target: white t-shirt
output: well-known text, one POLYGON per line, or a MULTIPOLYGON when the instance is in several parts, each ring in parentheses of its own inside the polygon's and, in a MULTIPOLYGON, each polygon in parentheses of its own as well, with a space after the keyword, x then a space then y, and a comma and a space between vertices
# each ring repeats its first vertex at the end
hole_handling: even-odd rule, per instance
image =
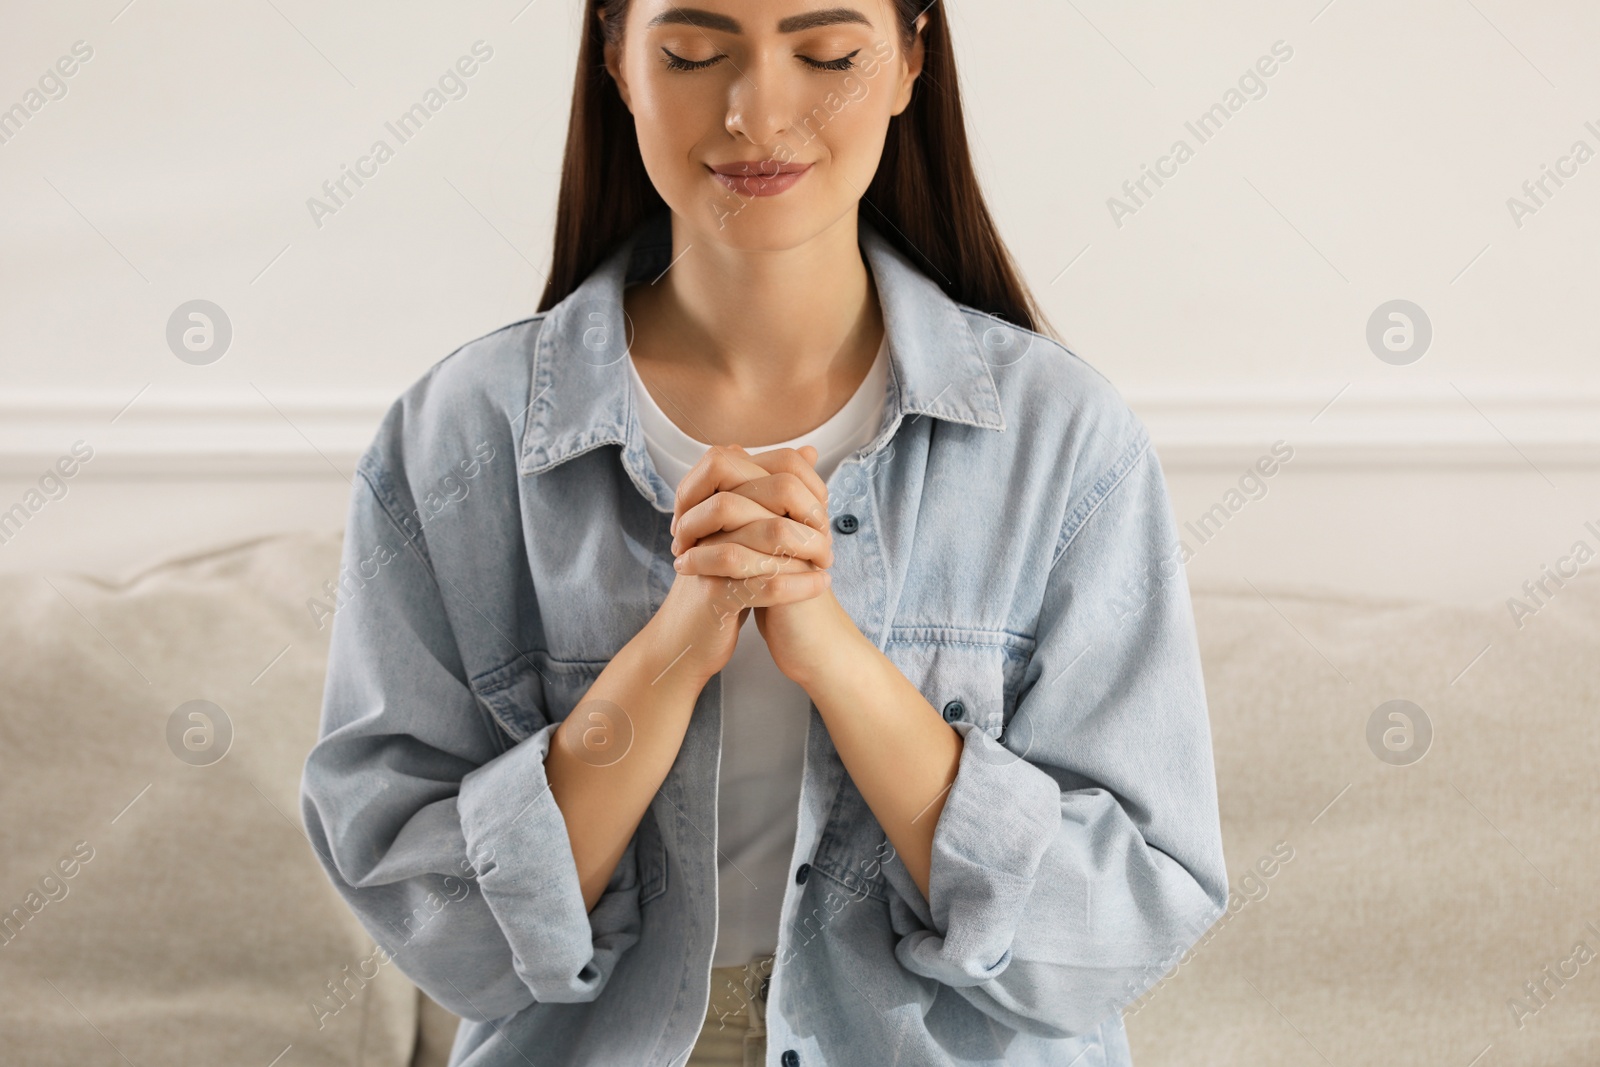
MULTIPOLYGON (((722 759, 719 778, 717 844, 719 850, 718 921, 713 967, 743 965, 757 955, 776 952, 781 907, 794 846, 810 700, 804 689, 778 671, 751 611, 741 629, 734 654, 721 673, 723 686, 722 759)), ((810 444, 818 450, 817 472, 825 482, 841 460, 870 441, 880 426, 889 367, 886 335, 866 378, 842 408, 820 426, 787 442, 746 447, 751 453, 810 444)), ((675 487, 709 447, 681 430, 648 393, 629 356, 628 366, 647 449, 659 475, 675 487)))

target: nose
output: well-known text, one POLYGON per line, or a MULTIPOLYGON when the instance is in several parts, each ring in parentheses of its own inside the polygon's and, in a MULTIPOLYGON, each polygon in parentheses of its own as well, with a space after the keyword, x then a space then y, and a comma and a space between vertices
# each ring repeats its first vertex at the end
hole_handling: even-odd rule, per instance
POLYGON ((742 137, 757 145, 767 144, 789 129, 789 116, 792 105, 784 79, 759 61, 746 69, 730 86, 725 126, 731 134, 742 137))

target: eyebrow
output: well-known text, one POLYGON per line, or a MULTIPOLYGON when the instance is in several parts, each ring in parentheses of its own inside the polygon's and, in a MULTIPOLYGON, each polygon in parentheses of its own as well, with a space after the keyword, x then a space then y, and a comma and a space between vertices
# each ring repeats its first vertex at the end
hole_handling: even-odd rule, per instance
MULTIPOLYGON (((741 24, 730 16, 702 9, 684 8, 674 5, 669 10, 657 15, 648 22, 646 28, 670 24, 698 27, 736 34, 742 34, 741 24)), ((804 13, 779 20, 778 28, 779 33, 793 33, 830 25, 857 23, 871 27, 872 23, 864 14, 851 8, 837 7, 804 13)))

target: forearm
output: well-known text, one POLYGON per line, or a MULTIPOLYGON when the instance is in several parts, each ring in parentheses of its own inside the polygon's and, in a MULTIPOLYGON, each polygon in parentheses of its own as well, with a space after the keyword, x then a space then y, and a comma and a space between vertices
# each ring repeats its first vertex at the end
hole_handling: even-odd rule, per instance
POLYGON ((805 677, 801 683, 818 709, 846 769, 925 898, 928 893, 933 836, 948 791, 956 777, 963 741, 901 671, 858 631, 848 631, 830 650, 827 669, 805 677))
POLYGON ((576 864, 586 909, 594 909, 650 802, 676 760, 699 694, 708 679, 678 657, 683 650, 651 620, 606 666, 575 709, 555 732, 544 764, 552 795, 561 811, 576 864))

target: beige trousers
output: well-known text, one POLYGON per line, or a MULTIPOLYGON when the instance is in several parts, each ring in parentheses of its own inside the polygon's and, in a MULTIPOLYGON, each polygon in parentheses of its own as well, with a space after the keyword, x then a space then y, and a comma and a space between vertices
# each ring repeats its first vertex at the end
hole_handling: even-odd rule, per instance
POLYGON ((771 973, 774 956, 766 955, 754 958, 747 965, 713 968, 709 1003, 701 1032, 686 1067, 763 1067, 766 1055, 765 1019, 767 980, 771 973))

